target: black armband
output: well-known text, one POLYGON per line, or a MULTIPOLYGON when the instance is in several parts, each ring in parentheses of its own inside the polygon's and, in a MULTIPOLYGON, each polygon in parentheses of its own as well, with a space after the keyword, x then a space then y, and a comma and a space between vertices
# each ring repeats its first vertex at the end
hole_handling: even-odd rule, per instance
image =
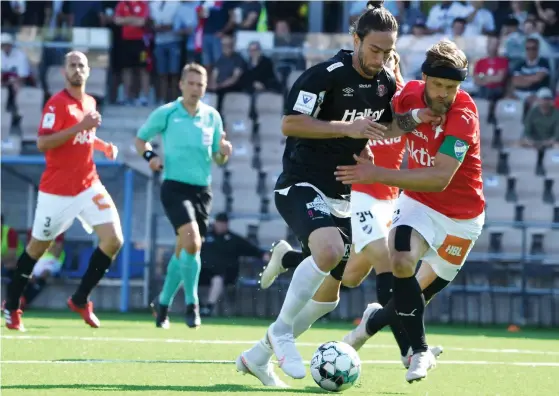
POLYGON ((153 158, 157 157, 158 155, 154 152, 151 150, 146 150, 142 155, 143 158, 148 162, 153 158))

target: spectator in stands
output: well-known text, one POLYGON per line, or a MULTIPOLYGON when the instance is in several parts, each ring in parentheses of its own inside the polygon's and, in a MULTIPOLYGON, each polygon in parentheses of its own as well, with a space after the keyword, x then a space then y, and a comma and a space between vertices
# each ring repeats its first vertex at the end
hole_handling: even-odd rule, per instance
POLYGON ((150 87, 150 77, 147 68, 148 50, 145 38, 147 31, 146 26, 148 22, 149 12, 149 8, 147 3, 143 1, 120 1, 115 8, 115 23, 122 27, 122 47, 120 64, 123 68, 122 73, 122 77, 126 98, 125 103, 131 104, 137 96, 136 89, 138 83, 134 77, 139 76, 141 93, 136 102, 140 105, 147 106, 150 87))
POLYGON ((457 18, 467 18, 472 13, 473 9, 471 5, 458 1, 443 1, 438 3, 432 7, 429 13, 426 24, 427 28, 433 33, 439 33, 450 34, 453 22, 457 18))
POLYGON ((499 44, 499 37, 495 34, 487 38, 487 50, 488 56, 477 61, 474 68, 474 79, 475 83, 479 88, 479 96, 489 101, 489 111, 488 122, 495 122, 495 108, 496 102, 504 96, 509 66, 509 59, 498 54, 499 44))
POLYGON ((287 86, 288 77, 293 70, 305 70, 306 66, 306 61, 300 51, 289 51, 295 48, 300 48, 302 45, 302 40, 297 40, 297 37, 291 34, 291 29, 287 20, 277 20, 274 27, 274 46, 276 50, 272 56, 273 63, 280 76, 282 86, 287 86))
POLYGON ((471 6, 472 4, 473 9, 466 19, 467 23, 466 31, 465 35, 470 36, 477 36, 482 34, 486 35, 495 32, 495 21, 492 13, 488 9, 483 7, 485 2, 481 0, 476 1, 470 1, 471 6))
POLYGON ((349 10, 349 25, 351 26, 357 19, 365 10, 367 5, 367 1, 352 1, 352 3, 349 10))
POLYGON ((186 57, 185 61, 180 63, 201 63, 201 58, 200 54, 196 52, 195 39, 195 32, 198 26, 198 14, 196 10, 198 6, 194 1, 181 1, 175 17, 173 29, 180 36, 185 38, 186 50, 186 57))
POLYGON ((248 45, 249 59, 247 67, 247 71, 244 75, 244 84, 248 87, 249 91, 254 92, 271 91, 280 92, 281 89, 280 84, 275 73, 271 59, 262 54, 262 50, 259 42, 253 41, 248 45))
POLYGON ((117 102, 118 93, 119 87, 122 82, 122 68, 121 63, 122 59, 121 52, 123 51, 122 30, 121 26, 115 24, 114 19, 114 11, 119 2, 103 2, 103 10, 100 16, 100 22, 101 26, 110 29, 111 41, 109 60, 110 64, 107 84, 108 88, 108 99, 109 103, 113 104, 117 102))
POLYGON ((224 286, 235 285, 239 272, 240 266, 239 259, 242 257, 253 257, 265 261, 269 261, 269 254, 258 247, 252 244, 244 238, 234 233, 229 230, 229 219, 227 213, 219 213, 216 217, 214 224, 210 229, 202 246, 201 254, 202 266, 199 285, 210 286, 207 302, 202 307, 200 312, 202 316, 210 316, 223 291, 224 286))
POLYGON ((458 38, 462 38, 463 37, 466 30, 467 20, 464 18, 457 18, 453 21, 450 36, 450 40, 454 41, 458 38))
POLYGON ((22 117, 17 105, 17 96, 20 89, 25 83, 30 76, 30 68, 28 59, 25 53, 21 49, 14 47, 14 40, 11 34, 7 33, 2 33, 0 38, 1 48, 1 82, 3 87, 7 87, 8 93, 8 97, 6 105, 6 110, 12 114, 11 124, 12 128, 18 128, 20 124, 22 117))
POLYGON ((102 7, 103 5, 101 1, 69 1, 70 5, 71 13, 73 17, 73 26, 80 27, 89 27, 91 28, 100 26, 100 14, 103 12, 102 7))
POLYGON ((555 37, 559 36, 559 22, 558 18, 559 8, 559 2, 546 1, 545 7, 541 4, 542 2, 538 0, 533 1, 537 15, 544 24, 543 32, 542 33, 544 37, 555 37))
POLYGON ((222 39, 222 54, 217 60, 215 67, 212 71, 209 88, 217 93, 217 110, 221 111, 224 95, 230 92, 238 92, 245 91, 247 87, 242 85, 242 77, 246 70, 247 65, 244 59, 238 52, 234 51, 234 39, 230 36, 224 36, 222 39))
POLYGON ((262 8, 260 1, 248 0, 250 1, 242 1, 239 7, 235 8, 234 12, 236 16, 237 30, 250 31, 256 31, 257 29, 259 18, 262 8))
POLYGON ((1 1, 1 9, 0 13, 1 17, 2 30, 9 29, 15 32, 16 28, 20 26, 23 20, 23 14, 25 13, 26 7, 25 1, 1 1))
POLYGON ((539 41, 534 38, 528 38, 525 45, 526 55, 525 60, 514 69, 512 82, 514 89, 514 94, 520 99, 526 103, 529 107, 534 100, 536 92, 543 87, 549 87, 550 81, 550 66, 548 60, 539 56, 539 41))
POLYGON ((199 17, 204 20, 203 26, 202 61, 211 76, 212 69, 222 54, 222 38, 233 33, 236 24, 234 14, 235 2, 231 1, 203 1, 201 7, 199 7, 199 17))
POLYGON ((558 144, 559 142, 559 110, 554 107, 553 95, 551 91, 548 87, 541 87, 537 93, 537 104, 533 106, 525 117, 524 126, 524 136, 521 144, 525 147, 535 148, 539 150, 544 150, 558 144))
POLYGON ((397 15, 394 15, 399 23, 400 29, 399 34, 410 34, 414 25, 421 24, 425 24, 426 18, 422 11, 410 1, 400 1, 400 0, 395 2, 398 10, 397 15))
POLYGON ((178 87, 179 75, 181 67, 181 48, 180 43, 181 37, 173 29, 174 25, 179 9, 180 3, 172 1, 150 1, 150 18, 153 23, 153 29, 155 33, 154 53, 157 76, 156 83, 156 94, 159 105, 171 101, 178 96, 178 87))
POLYGON ((504 47, 503 52, 513 63, 518 60, 524 57, 525 51, 525 37, 523 33, 519 28, 519 24, 518 20, 514 18, 509 18, 504 23, 501 32, 501 41, 504 47))
POLYGON ((524 23, 524 30, 523 28, 525 38, 533 38, 539 40, 539 55, 543 57, 549 57, 553 55, 555 51, 547 41, 540 33, 537 28, 536 21, 533 19, 527 19, 524 23))
POLYGON ((0 242, 1 248, 1 261, 3 269, 3 274, 5 274, 7 278, 10 278, 11 271, 15 270, 17 263, 17 259, 24 249, 24 244, 20 241, 17 233, 15 229, 9 225, 5 223, 4 215, 0 214, 1 238, 0 242))
POLYGON ((504 25, 507 20, 513 19, 517 20, 520 26, 522 26, 524 22, 528 17, 529 13, 525 10, 524 1, 499 1, 497 7, 495 14, 495 19, 497 31, 500 31, 504 25))

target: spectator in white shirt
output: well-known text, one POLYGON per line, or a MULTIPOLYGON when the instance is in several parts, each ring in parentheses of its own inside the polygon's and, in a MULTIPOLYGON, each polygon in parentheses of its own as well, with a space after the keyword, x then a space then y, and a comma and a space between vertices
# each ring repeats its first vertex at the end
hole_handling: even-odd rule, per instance
POLYGON ((0 38, 1 48, 1 79, 2 85, 8 88, 7 111, 12 113, 12 127, 19 127, 22 118, 17 107, 17 95, 21 87, 30 75, 30 68, 28 59, 25 53, 18 48, 14 47, 14 38, 8 33, 2 33, 0 38))
POLYGON ((440 33, 451 34, 452 23, 457 18, 466 18, 471 14, 474 9, 471 5, 456 1, 442 1, 441 3, 437 4, 430 10, 426 24, 431 33, 440 33))
POLYGON ((195 37, 195 32, 198 25, 198 15, 196 9, 198 5, 197 2, 191 1, 181 1, 178 12, 176 14, 173 27, 175 32, 183 38, 186 38, 186 59, 187 63, 193 63, 191 62, 201 63, 201 55, 196 52, 195 37))
POLYGON ((180 46, 181 38, 173 29, 174 22, 181 3, 173 1, 150 1, 150 17, 153 22, 153 27, 155 34, 155 41, 154 52, 157 77, 156 89, 158 102, 161 104, 172 100, 178 93, 178 87, 179 75, 181 67, 181 50, 180 46))
POLYGON ((485 1, 479 0, 477 1, 472 1, 469 3, 473 6, 473 10, 470 14, 466 19, 468 23, 466 29, 465 36, 477 36, 482 34, 485 35, 495 32, 495 23, 494 18, 491 12, 487 9, 483 7, 485 1))

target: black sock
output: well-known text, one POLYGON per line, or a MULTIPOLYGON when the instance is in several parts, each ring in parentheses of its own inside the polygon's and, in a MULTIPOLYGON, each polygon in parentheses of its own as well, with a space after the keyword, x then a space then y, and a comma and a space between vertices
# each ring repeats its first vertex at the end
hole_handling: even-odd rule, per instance
POLYGON ((160 304, 159 305, 158 314, 157 312, 158 319, 162 320, 166 318, 168 315, 168 306, 160 304))
POLYGON ((286 269, 295 268, 304 260, 302 252, 293 250, 286 252, 282 259, 282 266, 286 269))
MULTIPOLYGON (((379 302, 383 307, 387 305, 392 298, 393 292, 392 293, 393 283, 393 276, 391 272, 378 274, 376 277, 376 284, 377 298, 379 302)), ((410 343, 403 327, 398 320, 393 320, 389 322, 390 328, 397 343, 400 349, 401 356, 406 356, 410 347, 410 343)))
POLYGON ((395 308, 398 318, 407 334, 414 354, 420 352, 426 352, 428 348, 425 338, 424 316, 425 300, 418 282, 415 276, 405 278, 393 277, 394 288, 393 288, 395 308))
POLYGON ((88 267, 75 293, 72 297, 72 301, 77 305, 84 305, 87 303, 90 293, 103 277, 112 263, 112 258, 108 257, 98 246, 92 253, 88 267))
POLYGON ((25 250, 22 255, 18 258, 17 265, 13 275, 12 279, 7 288, 6 309, 10 310, 10 311, 19 309, 19 302, 31 275, 34 266, 37 260, 28 255, 28 254, 25 250))
POLYGON ((25 297, 25 302, 27 306, 39 295, 46 285, 46 280, 42 278, 38 278, 37 280, 28 284, 23 294, 24 299, 25 297))

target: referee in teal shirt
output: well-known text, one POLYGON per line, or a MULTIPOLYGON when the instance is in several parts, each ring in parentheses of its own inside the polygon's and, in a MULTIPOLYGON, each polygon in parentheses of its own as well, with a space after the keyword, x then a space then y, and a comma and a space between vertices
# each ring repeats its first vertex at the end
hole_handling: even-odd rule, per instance
POLYGON ((200 256, 202 241, 206 234, 212 198, 211 187, 211 172, 212 160, 221 166, 226 162, 232 151, 232 144, 226 140, 221 117, 216 109, 201 102, 207 88, 207 73, 204 67, 197 64, 188 64, 183 69, 179 85, 183 96, 176 100, 157 108, 138 131, 135 144, 137 152, 146 160, 153 171, 163 171, 163 182, 161 188, 161 201, 167 216, 174 228, 177 235, 175 252, 169 263, 163 289, 158 298, 151 304, 156 314, 156 326, 164 328, 169 327, 168 308, 183 281, 186 306, 186 324, 192 328, 200 326, 199 302, 197 292, 201 265, 200 256), (150 142, 158 133, 162 136, 164 155, 163 160, 154 152, 150 142))

